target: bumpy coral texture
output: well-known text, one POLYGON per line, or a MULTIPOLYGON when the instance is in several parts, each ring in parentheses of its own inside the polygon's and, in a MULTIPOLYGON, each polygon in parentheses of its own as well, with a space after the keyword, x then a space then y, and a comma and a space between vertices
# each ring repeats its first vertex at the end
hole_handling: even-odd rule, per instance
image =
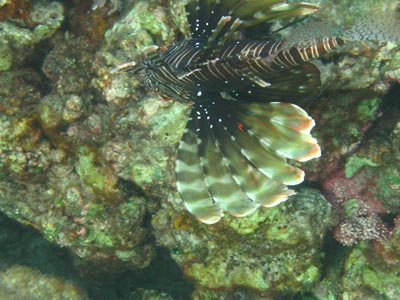
MULTIPOLYGON (((175 189, 173 172, 176 148, 184 129, 189 107, 175 101, 169 101, 142 89, 137 79, 126 73, 110 74, 110 70, 123 62, 139 59, 142 47, 154 44, 164 47, 177 39, 177 32, 185 30, 185 15, 180 0, 167 8, 164 1, 132 1, 132 7, 117 20, 118 12, 108 13, 115 1, 96 1, 98 7, 92 11, 91 4, 62 7, 60 2, 38 1, 22 27, 8 20, 0 23, 0 95, 0 209, 12 218, 37 229, 50 241, 70 249, 81 272, 105 272, 109 275, 127 267, 145 267, 150 264, 159 246, 165 249, 195 285, 194 299, 212 299, 241 297, 245 299, 288 299, 297 292, 296 299, 367 299, 392 300, 400 297, 398 289, 399 245, 400 127, 399 110, 400 54, 394 44, 354 44, 316 62, 322 74, 324 85, 321 97, 306 109, 316 121, 316 132, 323 154, 320 160, 305 164, 306 182, 323 191, 304 189, 290 202, 244 219, 229 218, 214 226, 201 225, 186 212, 175 189), (57 31, 65 15, 65 8, 70 16, 67 32, 57 31), (44 64, 31 66, 33 53, 38 54, 44 64), (349 247, 338 246, 330 231, 334 227, 334 237, 349 247), (43 8, 56 14, 39 13, 43 8)), ((332 24, 350 24, 355 16, 379 9, 382 4, 375 1, 324 1, 320 17, 332 24)))

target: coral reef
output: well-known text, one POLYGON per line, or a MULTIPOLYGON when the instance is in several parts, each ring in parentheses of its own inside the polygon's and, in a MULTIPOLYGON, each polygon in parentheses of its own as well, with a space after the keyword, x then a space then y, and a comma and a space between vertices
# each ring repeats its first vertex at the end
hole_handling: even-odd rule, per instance
POLYGON ((240 286, 255 290, 261 295, 263 291, 267 295, 292 294, 313 284, 320 277, 320 249, 325 231, 329 226, 331 222, 329 206, 325 200, 318 192, 311 190, 302 190, 293 200, 268 210, 260 210, 247 218, 237 219, 231 217, 217 225, 206 226, 192 219, 188 213, 172 214, 170 209, 162 209, 153 217, 153 224, 158 243, 170 249, 174 258, 185 271, 186 275, 192 277, 199 285, 209 289, 225 289, 232 290, 240 286))
MULTIPOLYGON (((14 66, 20 66, 29 55, 32 55, 36 45, 40 42, 48 38, 55 33, 57 29, 59 29, 64 19, 64 10, 62 5, 57 2, 48 3, 44 2, 35 2, 31 11, 23 25, 6 20, 0 22, 0 70, 7 70, 14 66)), ((17 1, 21 3, 25 1, 17 1)))
POLYGON ((350 299, 396 299, 400 297, 400 291, 399 286, 400 280, 397 274, 399 265, 399 261, 391 263, 385 262, 376 250, 372 247, 360 243, 355 249, 353 249, 346 261, 344 278, 343 279, 343 298, 350 299))
POLYGON ((44 85, 44 79, 33 70, 25 70, 3 73, 2 105, 1 126, 0 174, 2 178, 0 200, 1 209, 10 216, 26 224, 30 224, 42 231, 46 238, 60 245, 70 247, 75 255, 76 263, 88 272, 126 268, 130 266, 144 267, 149 264, 154 253, 154 249, 148 237, 149 229, 146 223, 146 217, 157 208, 157 197, 143 199, 141 188, 152 187, 162 180, 171 180, 171 168, 166 168, 171 164, 166 158, 174 152, 175 133, 171 123, 177 112, 176 105, 162 101, 155 105, 150 105, 141 100, 139 107, 132 101, 126 108, 104 106, 91 87, 92 67, 90 61, 94 47, 87 38, 56 34, 50 42, 54 45, 43 61, 42 70, 48 79, 44 85), (155 147, 149 142, 148 148, 154 149, 152 153, 135 142, 149 135, 167 142, 167 147, 155 147), (139 128, 154 126, 153 130, 131 132, 132 126, 139 128), (161 110, 173 106, 170 116, 166 116, 161 110), (43 97, 43 90, 51 91, 43 97), (139 116, 145 117, 138 123, 139 116))
MULTIPOLYGON (((0 202, 2 210, 12 217, 41 229, 48 239, 64 246, 70 246, 79 258, 99 263, 104 260, 119 261, 121 266, 126 266, 122 261, 129 261, 136 266, 144 266, 149 263, 153 252, 151 245, 139 243, 146 238, 146 230, 142 225, 147 212, 144 199, 128 190, 126 184, 118 181, 118 178, 102 165, 100 160, 95 160, 98 156, 97 151, 84 144, 77 144, 82 141, 70 133, 71 139, 64 138, 62 133, 68 124, 75 124, 83 113, 82 98, 76 95, 59 96, 53 95, 44 96, 32 115, 32 106, 36 105, 34 96, 21 109, 15 112, 12 105, 20 104, 13 101, 13 89, 4 94, 5 100, 4 104, 12 104, 3 109, 11 115, 1 115, 0 172, 2 179, 0 202), (74 150, 77 156, 73 158, 68 156, 74 150), (112 210, 107 204, 113 204, 112 210), (122 195, 126 196, 122 202, 122 195)), ((31 73, 15 73, 14 79, 30 78, 31 73)), ((26 96, 35 95, 39 98, 38 93, 33 92, 26 96)), ((19 88, 26 88, 22 84, 19 88)), ((92 124, 88 121, 85 125, 92 124)))
POLYGON ((322 188, 327 198, 340 213, 340 224, 335 231, 335 237, 345 245, 351 245, 360 240, 381 239, 389 233, 389 224, 385 225, 380 216, 396 214, 400 208, 396 200, 398 193, 398 180, 400 172, 398 165, 398 158, 395 154, 397 149, 398 119, 398 109, 395 103, 390 103, 390 97, 398 97, 390 94, 384 102, 385 105, 380 112, 384 117, 378 118, 375 123, 373 128, 369 129, 359 145, 347 155, 343 156, 337 170, 331 171, 322 182, 322 188))
POLYGON ((332 271, 333 267, 332 265, 328 271, 330 279, 326 279, 314 288, 314 295, 317 300, 330 299, 348 299, 391 300, 398 299, 400 294, 398 270, 399 264, 399 241, 398 228, 390 234, 390 238, 381 244, 362 242, 353 248, 346 256, 341 258, 341 261, 337 261, 336 264, 343 264, 343 270, 332 271), (340 280, 335 279, 339 274, 338 272, 344 272, 340 280))
MULTIPOLYGON (((396 139, 398 118, 398 105, 397 101, 400 64, 398 45, 391 43, 360 42, 349 44, 333 55, 317 63, 321 71, 324 86, 321 98, 310 106, 311 115, 315 117, 318 124, 316 130, 322 149, 322 156, 318 161, 309 163, 306 171, 309 181, 320 182, 322 191, 331 204, 338 217, 334 236, 345 245, 353 245, 361 240, 381 240, 389 235, 391 222, 384 222, 385 216, 392 216, 400 210, 395 200, 398 189, 395 183, 399 174, 396 139)), ((354 2, 350 4, 346 1, 342 1, 334 7, 339 10, 349 6, 353 14, 339 17, 327 14, 333 4, 326 0, 326 6, 316 17, 324 18, 327 22, 345 27, 349 27, 365 14, 366 9, 378 11, 385 9, 396 9, 396 3, 388 1, 384 4, 354 2)))
MULTIPOLYGON (((27 10, 19 21, 14 19, 13 8, 7 8, 7 18, 0 22, 0 160, 0 209, 11 218, 35 228, 48 240, 71 250, 75 264, 82 273, 112 273, 129 268, 144 268, 153 262, 161 246, 163 255, 169 255, 196 286, 191 299, 292 299, 373 299, 392 300, 400 298, 398 276, 400 235, 400 205, 398 199, 400 184, 400 124, 399 111, 400 53, 396 44, 367 42, 351 44, 316 62, 322 74, 323 90, 320 98, 306 108, 316 121, 315 131, 322 149, 322 158, 305 164, 306 182, 321 191, 303 187, 290 201, 275 208, 261 210, 247 218, 227 218, 213 226, 202 225, 186 212, 176 190, 173 174, 176 148, 185 126, 188 110, 186 105, 144 90, 139 84, 140 78, 129 73, 111 73, 114 68, 124 62, 140 59, 144 47, 156 44, 163 48, 188 32, 182 1, 172 1, 170 6, 163 1, 73 1, 67 2, 35 1, 31 11, 27 10)), ((373 0, 335 1, 324 0, 320 3, 324 8, 316 17, 347 28, 360 16, 383 5, 373 0)), ((0 286, 12 277, 21 279, 36 275, 37 284, 48 280, 60 288, 76 291, 68 299, 84 299, 85 295, 75 286, 26 267, 15 266, 1 273, 0 286)), ((128 292, 132 299, 167 299, 172 297, 143 284, 143 288, 128 292)), ((1 1, 0 9, 5 9, 4 3, 15 3, 19 1, 1 1)))

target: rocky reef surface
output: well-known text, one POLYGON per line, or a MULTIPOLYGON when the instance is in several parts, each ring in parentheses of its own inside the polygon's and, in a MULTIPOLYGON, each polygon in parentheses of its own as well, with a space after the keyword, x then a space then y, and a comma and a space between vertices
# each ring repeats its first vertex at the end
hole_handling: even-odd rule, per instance
MULTIPOLYGON (((321 72, 323 87, 321 96, 306 108, 317 122, 314 132, 322 149, 322 157, 305 164, 306 182, 289 201, 274 208, 260 210, 246 218, 227 218, 212 226, 199 223, 185 209, 175 188, 174 167, 176 149, 184 129, 189 106, 144 89, 132 74, 111 72, 117 65, 142 58, 143 47, 155 44, 165 48, 187 32, 183 1, 139 0, 53 1, 41 0, 25 1, 3 0, 0 4, 0 204, 2 227, 0 253, 0 293, 10 296, 18 282, 35 278, 36 283, 47 286, 46 295, 26 296, 35 293, 35 285, 19 286, 18 299, 202 299, 355 299, 393 300, 400 298, 398 269, 400 264, 400 56, 399 44, 380 42, 362 42, 352 43, 315 62, 321 72), (40 236, 54 244, 48 252, 21 251, 27 227, 39 232, 33 239, 42 243, 40 236), (50 252, 71 263, 68 268, 56 258, 47 264, 43 260, 50 252), (14 220, 25 225, 22 229, 15 224, 14 220), (21 240, 10 238, 17 232, 21 240)), ((384 7, 373 0, 342 1, 317 1, 324 8, 313 17, 334 26, 351 26, 359 17, 384 7)), ((394 2, 388 1, 387 9, 394 9, 394 2)))

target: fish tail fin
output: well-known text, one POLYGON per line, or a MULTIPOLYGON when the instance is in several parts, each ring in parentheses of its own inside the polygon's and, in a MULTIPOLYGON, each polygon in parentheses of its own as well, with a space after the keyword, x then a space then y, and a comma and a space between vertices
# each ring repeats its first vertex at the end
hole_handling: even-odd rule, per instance
POLYGON ((249 215, 261 206, 270 207, 279 204, 295 193, 286 185, 295 185, 304 181, 304 172, 289 163, 287 159, 306 161, 321 155, 317 141, 309 134, 315 122, 297 105, 285 103, 268 103, 242 102, 223 99, 216 95, 214 99, 195 104, 178 149, 176 168, 177 188, 188 210, 201 221, 208 224, 216 223, 222 216, 224 211, 234 216, 240 217, 249 215))

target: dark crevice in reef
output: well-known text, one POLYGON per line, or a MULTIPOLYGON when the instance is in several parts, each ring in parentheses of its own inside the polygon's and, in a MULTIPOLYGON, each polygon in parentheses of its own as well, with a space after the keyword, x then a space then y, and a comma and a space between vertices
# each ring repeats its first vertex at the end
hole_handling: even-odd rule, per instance
POLYGON ((340 272, 342 268, 341 267, 352 248, 344 246, 334 238, 331 231, 328 231, 324 238, 324 241, 322 251, 324 254, 324 258, 322 262, 321 276, 321 280, 329 278, 333 276, 335 272, 340 272))
POLYGON ((369 131, 367 136, 370 138, 374 136, 382 136, 383 133, 388 135, 392 132, 396 125, 399 119, 400 111, 400 103, 398 100, 400 97, 400 84, 394 84, 389 91, 384 97, 380 107, 381 116, 377 118, 374 125, 369 131))
POLYGON ((48 54, 51 50, 48 40, 45 40, 36 45, 35 50, 32 54, 25 58, 24 63, 25 66, 32 69, 40 76, 41 80, 40 91, 43 97, 51 92, 52 88, 51 82, 48 80, 46 76, 42 70, 42 66, 45 59, 48 54))
POLYGON ((384 100, 382 104, 382 112, 388 114, 393 115, 396 117, 398 117, 400 113, 400 100, 399 102, 400 96, 400 84, 393 84, 386 96, 385 94, 384 100))
POLYGON ((159 248, 158 256, 151 265, 141 270, 135 269, 129 270, 116 274, 103 274, 99 276, 89 278, 85 278, 85 281, 83 285, 88 292, 90 299, 103 300, 115 299, 118 300, 128 300, 133 291, 137 288, 159 290, 169 294, 178 300, 183 300, 190 299, 190 294, 192 291, 192 287, 189 283, 182 279, 182 272, 169 257, 168 252, 159 248))
POLYGON ((145 197, 146 197, 146 194, 141 187, 133 183, 132 181, 123 179, 119 177, 118 180, 116 188, 118 188, 118 190, 121 190, 121 198, 128 198, 132 196, 145 197))
POLYGON ((39 269, 42 273, 60 276, 74 282, 86 290, 89 295, 90 299, 103 300, 129 300, 132 293, 136 288, 154 289, 168 293, 177 300, 183 300, 190 299, 190 295, 193 289, 193 285, 183 278, 183 274, 177 265, 171 258, 168 250, 161 248, 157 248, 157 256, 149 266, 143 269, 131 269, 123 272, 112 274, 104 274, 94 277, 86 277, 79 275, 79 272, 73 266, 73 262, 72 255, 67 248, 62 248, 47 241, 36 231, 32 228, 19 223, 0 213, 0 272, 14 264, 30 266, 39 269))
POLYGON ((169 251, 163 248, 158 248, 156 257, 150 265, 143 269, 132 269, 116 274, 104 274, 96 277, 84 278, 83 286, 89 293, 90 299, 103 300, 115 299, 116 300, 129 300, 132 292, 137 288, 158 290, 169 294, 177 300, 185 300, 190 299, 190 295, 193 290, 193 284, 184 279, 182 272, 170 256, 169 251))
POLYGON ((10 266, 16 264, 25 265, 37 268, 44 273, 49 274, 57 274, 62 275, 74 272, 69 262, 71 258, 66 248, 61 248, 47 241, 36 231, 31 226, 26 226, 8 217, 0 212, 0 269, 1 271, 10 266))

